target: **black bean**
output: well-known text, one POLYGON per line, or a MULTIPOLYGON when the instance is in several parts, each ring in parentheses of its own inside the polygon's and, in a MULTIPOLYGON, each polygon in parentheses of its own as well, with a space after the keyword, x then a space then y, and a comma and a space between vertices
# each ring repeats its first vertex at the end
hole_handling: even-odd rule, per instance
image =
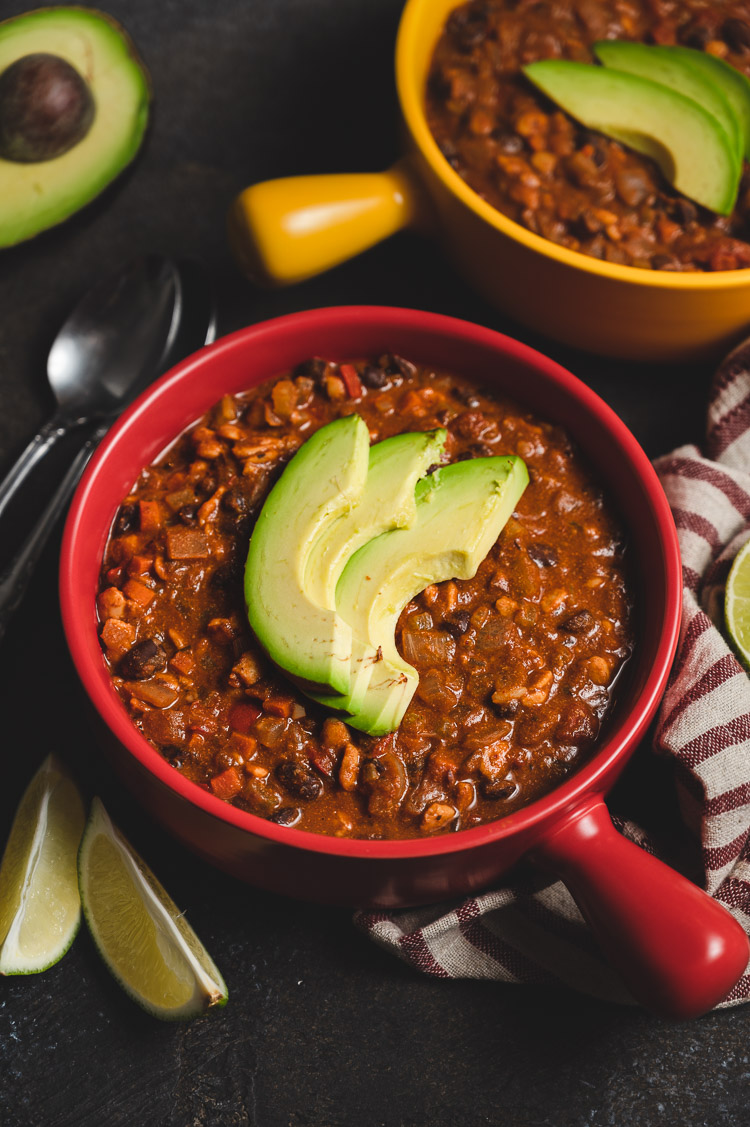
POLYGON ((138 522, 139 510, 137 504, 130 504, 121 506, 116 518, 114 528, 114 533, 119 535, 130 532, 138 527, 138 522))
POLYGON ((679 36, 681 43, 687 46, 698 49, 703 49, 710 40, 712 36, 705 24, 699 23, 693 25, 689 25, 685 29, 681 29, 679 36))
POLYGON ((590 632, 595 625, 595 619, 587 609, 580 609, 564 619, 559 624, 560 629, 571 634, 581 634, 590 632))
POLYGON ((736 18, 729 18, 724 23, 722 31, 723 37, 725 41, 732 51, 740 52, 749 47, 750 47, 750 24, 744 20, 736 18))
POLYGON ((571 234, 580 239, 588 239, 603 229, 603 224, 601 220, 594 216, 592 212, 584 211, 580 215, 568 222, 568 228, 571 234))
POLYGON ((161 645, 151 638, 146 638, 133 646, 120 660, 118 668, 120 675, 128 679, 135 680, 146 679, 165 668, 167 663, 167 656, 161 645))
POLYGON ((502 130, 497 130, 493 132, 493 137, 497 142, 498 148, 503 154, 510 155, 516 155, 522 151, 524 147, 523 139, 517 133, 512 133, 502 130))
POLYGON ((222 508, 238 515, 245 515, 251 511, 252 505, 251 500, 246 492, 240 486, 235 486, 222 496, 222 508))
POLYGON ((481 406, 481 402, 473 389, 461 387, 454 387, 451 392, 456 398, 470 408, 475 409, 481 406))
POLYGON ((673 201, 670 211, 673 217, 684 226, 697 221, 699 214, 698 209, 693 202, 685 198, 678 198, 673 201))
POLYGON ((199 506, 196 504, 188 504, 181 507, 178 513, 179 518, 182 523, 190 526, 196 524, 199 506))
POLYGON ((519 787, 512 774, 510 773, 504 777, 492 780, 483 778, 480 784, 480 788, 485 797, 490 798, 507 800, 515 796, 519 792, 519 787))
POLYGON ((267 820, 283 826, 290 826, 295 824, 301 817, 301 812, 299 808, 287 806, 279 809, 270 815, 267 820))
POLYGON ((293 372, 294 377, 304 376, 318 380, 322 378, 326 371, 328 363, 323 357, 313 357, 297 365, 293 372))
POLYGON ((527 552, 530 558, 539 566, 543 568, 556 566, 558 562, 558 556, 556 550, 551 546, 540 543, 532 543, 527 546, 527 552))
POLYGON ((469 627, 470 621, 470 615, 468 611, 462 610, 454 613, 452 621, 445 623, 445 627, 453 637, 458 638, 465 634, 469 627))
POLYGON ((367 365, 361 375, 361 382, 367 387, 371 389, 381 389, 389 383, 389 377, 387 372, 379 367, 367 365))
POLYGON ((484 5, 476 5, 460 7, 452 13, 446 24, 446 30, 461 51, 467 53, 484 41, 488 34, 487 14, 484 5))
POLYGON ((498 704, 493 705, 495 715, 502 719, 510 719, 518 712, 520 705, 519 699, 514 699, 502 705, 498 704))
POLYGON ((323 783, 310 767, 291 760, 285 760, 276 767, 276 775, 289 792, 302 799, 310 800, 319 796, 323 790, 323 783))

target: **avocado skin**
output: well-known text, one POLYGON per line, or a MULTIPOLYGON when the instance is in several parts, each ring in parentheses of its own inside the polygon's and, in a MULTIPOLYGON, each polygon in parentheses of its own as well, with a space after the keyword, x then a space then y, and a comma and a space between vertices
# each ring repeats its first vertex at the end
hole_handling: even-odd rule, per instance
POLYGON ((554 102, 588 128, 595 129, 648 156, 658 164, 666 178, 684 195, 720 214, 729 215, 733 209, 738 190, 740 169, 736 151, 727 133, 715 118, 696 102, 658 82, 605 67, 565 60, 545 60, 522 67, 526 77, 554 102))
POLYGON ((76 143, 50 160, 24 162, 0 158, 0 247, 18 244, 67 219, 99 195, 131 162, 140 148, 148 124, 152 85, 147 70, 125 30, 112 17, 93 8, 62 7, 38 9, 0 22, 0 76, 16 61, 31 54, 48 54, 64 59, 86 79, 96 108, 89 128, 76 143))

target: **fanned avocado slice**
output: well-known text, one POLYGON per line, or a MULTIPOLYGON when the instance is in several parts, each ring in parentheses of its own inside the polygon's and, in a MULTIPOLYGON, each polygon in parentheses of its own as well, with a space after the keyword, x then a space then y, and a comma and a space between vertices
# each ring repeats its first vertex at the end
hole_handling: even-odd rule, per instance
POLYGON ((259 641, 275 663, 314 690, 347 693, 350 686, 351 627, 331 608, 310 597, 306 587, 308 560, 318 538, 337 519, 354 507, 365 489, 369 454, 369 430, 357 414, 335 420, 318 430, 298 450, 267 497, 252 534, 245 570, 245 597, 250 624, 259 641))
POLYGON ((524 74, 554 102, 588 128, 595 129, 650 157, 658 164, 667 180, 686 196, 720 214, 731 214, 738 189, 739 169, 735 148, 727 133, 712 114, 691 99, 650 79, 604 67, 564 60, 545 60, 524 66, 524 74))
POLYGON ((724 60, 701 50, 679 46, 665 46, 658 49, 662 52, 681 59, 689 65, 697 69, 722 90, 740 121, 744 145, 744 157, 750 160, 750 80, 741 72, 724 60))
MULTIPOLYGON (((309 555, 305 579, 306 590, 310 598, 321 606, 336 607, 336 586, 348 560, 365 543, 391 529, 409 527, 416 518, 416 484, 443 455, 447 433, 443 428, 432 431, 404 433, 375 444, 370 448, 366 486, 357 504, 331 524, 316 542, 309 555)), ((354 657, 352 667, 352 684, 346 698, 335 694, 307 694, 331 708, 360 708, 369 678, 369 668, 354 657)))
POLYGON ((737 160, 741 161, 745 145, 744 129, 737 113, 719 84, 691 60, 667 47, 620 40, 604 40, 594 44, 594 54, 608 68, 650 79, 674 90, 693 100, 714 116, 730 137, 737 155, 737 160))
POLYGON ((444 467, 417 484, 417 518, 409 528, 392 530, 368 542, 348 561, 336 589, 337 612, 352 626, 356 653, 369 670, 369 680, 362 704, 345 717, 347 723, 375 736, 396 730, 418 685, 418 673, 399 655, 395 642, 396 624, 405 605, 425 587, 448 579, 472 577, 498 537, 529 481, 525 463, 516 456, 471 459, 444 467))
POLYGON ((60 7, 37 10, 0 22, 0 247, 15 244, 63 221, 98 195, 132 161, 142 141, 148 118, 150 94, 149 76, 126 33, 111 17, 92 9, 60 7))

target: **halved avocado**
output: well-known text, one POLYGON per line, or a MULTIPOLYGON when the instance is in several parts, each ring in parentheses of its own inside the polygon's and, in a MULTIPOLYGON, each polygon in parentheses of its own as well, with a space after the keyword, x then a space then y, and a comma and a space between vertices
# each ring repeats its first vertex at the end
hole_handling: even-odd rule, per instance
POLYGON ((354 651, 370 675, 362 705, 343 718, 351 725, 377 737, 397 729, 418 684, 418 672, 399 655, 395 642, 395 629, 402 610, 413 597, 429 585, 453 578, 471 578, 497 539, 528 483, 528 469, 518 456, 468 459, 439 469, 416 485, 416 519, 409 528, 392 530, 368 542, 353 555, 342 574, 336 589, 337 613, 350 624, 355 640, 354 651))
POLYGON ((544 60, 523 67, 526 76, 560 107, 589 128, 597 130, 650 157, 658 164, 667 180, 686 196, 720 214, 731 214, 736 199, 740 170, 733 142, 715 117, 695 101, 655 81, 604 67, 564 60, 544 60))
POLYGON ((249 622, 258 639, 274 662, 314 691, 347 693, 350 686, 351 627, 329 605, 310 597, 306 585, 308 561, 316 541, 334 521, 354 507, 365 489, 369 454, 369 430, 360 416, 355 414, 335 420, 317 430, 297 451, 266 499, 251 538, 245 570, 245 597, 249 622))
POLYGON ((137 153, 147 125, 150 97, 149 76, 125 31, 109 16, 92 9, 62 7, 37 10, 0 22, 0 246, 13 245, 63 221, 98 195, 129 163, 137 153))
POLYGON ((618 40, 603 40, 594 44, 594 53, 601 63, 608 68, 650 79, 678 92, 695 101, 715 117, 728 134, 735 148, 738 161, 742 159, 745 142, 744 131, 738 115, 722 88, 690 59, 675 53, 668 47, 618 40))

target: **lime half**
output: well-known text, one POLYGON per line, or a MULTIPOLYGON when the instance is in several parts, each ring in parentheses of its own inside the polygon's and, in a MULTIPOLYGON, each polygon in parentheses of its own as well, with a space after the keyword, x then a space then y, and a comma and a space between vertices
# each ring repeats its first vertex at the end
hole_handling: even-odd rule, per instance
POLYGON ((54 757, 50 755, 37 771, 22 798, 15 816, 0 868, 0 974, 11 975, 37 973, 56 963, 70 947, 80 925, 80 905, 76 867, 76 858, 85 820, 83 803, 77 787, 54 757))
POLYGON ((750 667, 750 540, 748 540, 735 558, 727 580, 725 596, 725 621, 729 635, 745 667, 750 667))
POLYGON ((227 1000, 227 987, 218 969, 184 917, 150 870, 111 821, 100 800, 95 797, 81 844, 78 863, 80 894, 84 915, 94 941, 104 961, 120 984, 135 1001, 154 1016, 166 1020, 188 1019, 211 1007, 224 1005, 227 1000))

